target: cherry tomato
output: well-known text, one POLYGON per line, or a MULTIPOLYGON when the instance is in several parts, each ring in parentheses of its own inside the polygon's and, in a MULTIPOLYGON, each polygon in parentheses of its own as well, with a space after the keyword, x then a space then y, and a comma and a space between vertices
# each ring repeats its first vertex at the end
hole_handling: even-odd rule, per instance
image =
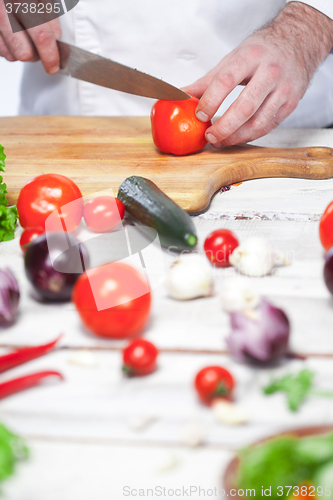
POLYGON ((201 400, 208 405, 214 398, 223 397, 228 398, 231 394, 235 384, 234 380, 229 371, 219 366, 208 366, 197 373, 195 380, 195 388, 201 400))
POLYGON ((329 250, 333 245, 333 200, 327 207, 322 216, 319 225, 319 232, 321 243, 325 250, 329 250))
POLYGON ((230 231, 226 229, 218 229, 220 230, 213 231, 206 239, 204 243, 204 249, 207 257, 215 266, 220 267, 225 267, 229 266, 229 256, 239 244, 239 242, 235 235, 230 231))
POLYGON ((87 226, 92 231, 102 233, 110 231, 119 224, 124 217, 125 211, 125 206, 119 199, 106 196, 100 196, 89 201, 84 207, 83 216, 87 226))
POLYGON ((196 152, 202 149, 207 143, 205 136, 206 129, 211 125, 211 121, 204 123, 197 119, 195 114, 195 110, 199 101, 195 96, 189 99, 181 101, 171 101, 159 100, 153 106, 151 112, 151 118, 152 134, 155 145, 162 153, 171 153, 175 155, 184 155, 196 152))
POLYGON ((23 252, 25 254, 28 249, 30 243, 36 239, 46 231, 43 227, 29 227, 24 230, 21 236, 20 241, 20 245, 23 252))
POLYGON ((150 342, 143 339, 136 339, 129 344, 123 351, 123 371, 130 375, 146 375, 152 373, 156 368, 156 361, 158 354, 158 349, 150 342))
POLYGON ((74 287, 72 299, 85 326, 94 333, 100 336, 115 338, 125 338, 139 333, 145 325, 149 317, 151 301, 151 295, 149 287, 143 276, 131 266, 120 262, 113 262, 88 271, 80 276, 74 287))
POLYGON ((23 228, 34 227, 45 227, 45 220, 52 214, 52 218, 48 219, 47 228, 48 231, 60 231, 64 230, 71 232, 75 230, 81 222, 83 210, 82 194, 74 182, 64 176, 56 174, 43 174, 32 179, 21 189, 17 203, 20 223, 23 228))

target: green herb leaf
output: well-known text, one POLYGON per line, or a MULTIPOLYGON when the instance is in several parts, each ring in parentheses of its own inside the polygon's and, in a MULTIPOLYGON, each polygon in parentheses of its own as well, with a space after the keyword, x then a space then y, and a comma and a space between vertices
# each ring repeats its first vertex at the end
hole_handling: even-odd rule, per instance
MULTIPOLYGON (((15 230, 18 214, 16 206, 8 207, 8 202, 6 198, 7 191, 7 187, 5 183, 3 183, 3 178, 4 177, 0 176, 0 242, 4 241, 8 241, 14 239, 15 235, 15 230)), ((5 171, 5 162, 6 156, 4 153, 4 147, 0 144, 0 171, 5 171)))
POLYGON ((15 471, 15 466, 17 461, 27 458, 29 453, 28 449, 23 440, 18 436, 14 434, 2 424, 0 424, 0 482, 6 479, 12 475, 15 471))
POLYGON ((303 463, 302 458, 297 452, 298 439, 290 436, 283 436, 268 441, 242 451, 240 454, 240 464, 237 482, 237 487, 242 488, 247 491, 254 490, 250 497, 269 498, 287 498, 287 490, 283 488, 282 494, 278 487, 282 485, 287 485, 296 486, 306 480, 310 479, 313 472, 311 467, 303 463))
POLYGON ((294 498, 295 492, 294 488, 305 482, 310 482, 317 486, 333 486, 333 433, 324 435, 312 436, 301 438, 296 438, 291 435, 279 436, 240 451, 239 456, 240 463, 236 480, 237 487, 247 491, 247 498, 253 497, 277 499, 294 498))
POLYGON ((287 397, 288 405, 291 411, 297 411, 304 400, 311 392, 315 373, 307 369, 302 369, 297 375, 290 374, 285 376, 280 379, 274 381, 263 389, 264 394, 269 395, 278 392, 284 392, 287 397))
POLYGON ((0 171, 5 171, 5 163, 6 155, 4 153, 4 148, 0 143, 0 171))

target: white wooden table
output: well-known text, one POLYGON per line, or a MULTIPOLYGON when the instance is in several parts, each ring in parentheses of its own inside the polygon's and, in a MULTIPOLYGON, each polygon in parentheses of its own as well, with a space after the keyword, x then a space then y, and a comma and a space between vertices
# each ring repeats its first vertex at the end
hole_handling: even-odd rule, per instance
MULTIPOLYGON (((4 500, 120 500, 124 498, 203 498, 203 492, 215 499, 222 482, 223 471, 237 449, 262 437, 293 427, 320 424, 333 424, 333 401, 329 399, 313 399, 306 402, 297 414, 288 412, 283 395, 263 397, 261 388, 273 375, 306 366, 316 371, 318 386, 333 390, 333 302, 322 279, 323 254, 318 235, 319 219, 329 202, 333 200, 333 180, 319 181, 291 179, 268 179, 247 182, 215 197, 210 208, 205 214, 194 219, 202 246, 204 239, 212 230, 223 227, 234 231, 241 240, 253 235, 266 237, 275 248, 286 252, 293 257, 293 265, 281 269, 273 276, 253 280, 262 294, 286 311, 292 323, 291 350, 304 356, 304 360, 291 360, 276 370, 258 370, 236 363, 228 356, 224 340, 230 330, 228 317, 219 306, 218 294, 222 279, 235 272, 229 269, 216 273, 216 296, 183 303, 168 299, 162 285, 154 290, 152 318, 144 333, 145 338, 154 342, 161 350, 159 369, 149 377, 124 379, 121 373, 121 349, 128 342, 102 340, 84 330, 72 305, 45 305, 34 300, 25 278, 19 241, 20 229, 14 241, 0 244, 1 267, 9 266, 19 278, 22 295, 19 317, 15 325, 0 332, 0 346, 3 351, 12 346, 44 343, 64 333, 60 348, 51 354, 4 374, 2 380, 44 368, 59 369, 65 376, 65 382, 33 389, 13 396, 0 402, 0 420, 27 439, 31 452, 30 459, 18 467, 16 476, 4 484, 4 500), (193 389, 193 379, 198 370, 209 364, 220 364, 231 370, 237 381, 236 399, 249 416, 248 425, 229 427, 217 422, 211 411, 200 404, 193 389), (74 365, 69 361, 74 351, 89 348, 95 357, 98 366, 90 368, 74 365), (202 435, 202 445, 189 446, 192 433, 202 435)), ((255 144, 276 147, 333 146, 333 130, 287 130, 279 129, 255 144)))

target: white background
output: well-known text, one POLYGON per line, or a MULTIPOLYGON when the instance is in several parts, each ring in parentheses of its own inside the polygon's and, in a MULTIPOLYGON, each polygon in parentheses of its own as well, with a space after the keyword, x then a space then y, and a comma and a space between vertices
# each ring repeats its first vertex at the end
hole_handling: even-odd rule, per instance
POLYGON ((0 57, 0 116, 14 116, 18 114, 19 98, 19 92, 21 76, 24 64, 18 61, 13 63, 7 61, 3 58, 0 57))

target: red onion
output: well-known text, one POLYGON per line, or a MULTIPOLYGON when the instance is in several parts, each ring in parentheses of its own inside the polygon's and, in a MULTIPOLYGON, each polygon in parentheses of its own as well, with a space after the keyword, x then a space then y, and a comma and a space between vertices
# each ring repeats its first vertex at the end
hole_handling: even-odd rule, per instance
POLYGON ((289 321, 285 313, 280 309, 270 304, 267 300, 262 299, 257 308, 250 310, 250 314, 242 312, 234 312, 230 313, 232 331, 226 341, 230 351, 238 361, 242 361, 251 360, 263 363, 268 363, 275 360, 288 353, 288 344, 290 332, 290 326, 289 321))
POLYGON ((50 232, 42 235, 38 238, 32 241, 25 255, 25 270, 28 280, 41 297, 47 300, 56 301, 63 301, 70 300, 73 286, 76 281, 82 272, 89 267, 89 256, 86 247, 81 243, 72 235, 66 232, 50 232))
POLYGON ((17 312, 19 302, 20 294, 18 283, 15 277, 9 268, 0 270, 0 324, 12 322, 17 312))
POLYGON ((327 288, 332 295, 333 295, 333 247, 331 247, 329 251, 325 254, 324 275, 324 280, 327 288))

